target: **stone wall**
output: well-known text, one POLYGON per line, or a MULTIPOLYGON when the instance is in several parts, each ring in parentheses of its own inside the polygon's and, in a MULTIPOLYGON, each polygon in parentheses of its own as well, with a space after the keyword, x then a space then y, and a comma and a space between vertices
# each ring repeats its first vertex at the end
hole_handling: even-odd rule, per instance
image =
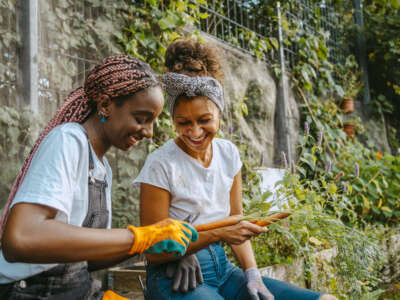
MULTIPOLYGON (((254 160, 258 162, 262 160, 262 166, 269 167, 278 167, 280 164, 280 151, 282 148, 281 140, 286 138, 279 133, 275 120, 278 107, 277 103, 279 98, 279 83, 273 76, 268 66, 265 62, 257 60, 252 56, 222 43, 209 36, 202 36, 209 42, 218 46, 222 52, 225 78, 224 79, 224 86, 225 96, 228 103, 228 109, 224 114, 224 118, 230 127, 233 124, 234 133, 237 135, 241 133, 245 142, 250 149, 248 159, 254 160), (248 115, 238 113, 237 105, 240 101, 244 101, 248 109, 248 115)), ((289 108, 288 117, 290 141, 293 150, 297 144, 299 128, 299 112, 297 103, 293 91, 289 90, 289 108)))

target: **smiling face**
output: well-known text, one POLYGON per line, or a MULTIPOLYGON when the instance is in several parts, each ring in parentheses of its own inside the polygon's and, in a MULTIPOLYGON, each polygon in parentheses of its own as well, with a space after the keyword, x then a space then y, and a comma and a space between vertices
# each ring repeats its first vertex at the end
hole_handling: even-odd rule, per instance
POLYGON ((219 129, 220 119, 220 112, 217 106, 212 101, 205 97, 201 96, 197 96, 189 99, 188 98, 178 99, 177 104, 174 109, 173 119, 175 124, 178 135, 178 139, 184 144, 187 149, 198 154, 205 153, 211 145, 211 142, 216 135, 219 129))
POLYGON ((104 124, 104 133, 106 138, 110 144, 122 150, 129 150, 140 142, 145 137, 150 139, 153 135, 153 124, 162 111, 164 100, 161 89, 160 87, 156 86, 141 91, 135 94, 130 98, 126 100, 120 105, 118 105, 111 101, 107 120, 104 124))

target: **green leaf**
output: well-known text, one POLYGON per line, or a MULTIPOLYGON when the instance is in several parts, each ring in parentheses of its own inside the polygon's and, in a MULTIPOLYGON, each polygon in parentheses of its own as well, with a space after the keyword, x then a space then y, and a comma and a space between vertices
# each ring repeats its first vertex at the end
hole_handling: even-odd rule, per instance
POLYGON ((207 12, 202 13, 198 14, 198 17, 202 18, 200 19, 205 19, 209 17, 207 16, 209 16, 207 12))
POLYGON ((363 200, 363 212, 365 211, 366 214, 370 209, 370 202, 362 193, 361 196, 363 200))
POLYGON ((389 207, 385 206, 382 206, 380 209, 387 212, 392 213, 392 211, 389 207))
POLYGON ((175 28, 175 24, 172 19, 171 17, 166 17, 159 20, 158 23, 162 31, 163 30, 175 28))
POLYGON ((272 37, 270 39, 269 37, 269 42, 272 44, 276 51, 277 50, 279 49, 279 44, 277 39, 272 37))
POLYGON ((400 6, 400 0, 390 0, 390 2, 393 8, 398 9, 400 6))
POLYGON ((322 242, 316 238, 315 237, 311 237, 310 236, 309 241, 316 246, 320 246, 324 243, 322 242))
POLYGON ((332 195, 336 193, 337 192, 337 188, 336 184, 332 183, 330 183, 327 188, 328 192, 332 195))

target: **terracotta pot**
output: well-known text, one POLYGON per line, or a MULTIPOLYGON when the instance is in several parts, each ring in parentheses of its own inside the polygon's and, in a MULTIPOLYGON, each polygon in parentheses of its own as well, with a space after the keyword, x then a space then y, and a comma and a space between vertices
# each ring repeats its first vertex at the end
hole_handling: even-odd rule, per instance
POLYGON ((355 132, 355 125, 351 123, 345 123, 343 129, 347 136, 350 137, 354 136, 355 132))
POLYGON ((344 98, 341 104, 340 108, 346 113, 350 113, 354 112, 354 98, 344 98))

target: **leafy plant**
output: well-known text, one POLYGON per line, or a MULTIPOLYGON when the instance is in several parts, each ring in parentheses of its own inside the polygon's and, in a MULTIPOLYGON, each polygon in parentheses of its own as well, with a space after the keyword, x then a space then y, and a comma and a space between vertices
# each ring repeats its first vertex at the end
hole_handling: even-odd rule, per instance
MULTIPOLYGON (((385 262, 385 257, 381 255, 383 250, 382 243, 386 233, 384 227, 366 224, 365 214, 358 210, 366 206, 362 203, 357 203, 356 196, 366 193, 363 198, 371 197, 368 192, 358 188, 358 181, 366 175, 360 166, 343 154, 351 155, 355 149, 346 149, 339 153, 335 160, 324 152, 327 146, 326 137, 318 131, 317 137, 306 133, 301 139, 299 161, 288 166, 286 174, 283 180, 277 183, 280 187, 278 191, 278 199, 283 198, 288 201, 292 215, 288 220, 270 225, 268 233, 252 241, 258 265, 269 265, 278 263, 291 264, 297 259, 302 258, 305 264, 305 279, 310 283, 323 279, 325 289, 344 298, 350 297, 356 299, 364 295, 368 295, 380 285, 380 272, 385 262), (330 248, 336 249, 337 253, 332 261, 323 264, 324 271, 314 271, 322 266, 315 256, 315 252, 330 248)), ((258 190, 252 190, 259 195, 245 209, 246 214, 250 214, 264 210, 268 211, 271 204, 263 202, 271 193, 258 190)), ((353 147, 351 142, 343 142, 342 148, 353 147)), ((385 208, 381 213, 385 214, 382 218, 388 221, 385 208)), ((378 219, 378 215, 374 215, 375 221, 378 219)), ((364 146, 357 144, 360 148, 364 146)), ((369 216, 373 215, 368 211, 369 216)))
POLYGON ((350 55, 346 57, 345 64, 336 66, 338 70, 336 72, 340 75, 339 81, 343 89, 344 93, 344 97, 351 98, 355 98, 359 93, 362 87, 361 77, 359 69, 358 64, 354 55, 350 55))

